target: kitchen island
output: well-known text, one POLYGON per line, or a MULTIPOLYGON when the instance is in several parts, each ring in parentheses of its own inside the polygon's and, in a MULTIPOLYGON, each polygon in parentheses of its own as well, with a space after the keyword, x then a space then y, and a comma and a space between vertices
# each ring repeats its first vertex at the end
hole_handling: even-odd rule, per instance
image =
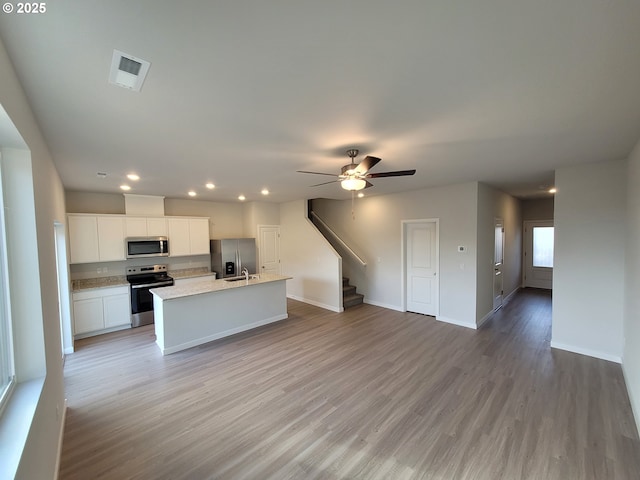
POLYGON ((187 284, 153 289, 156 342, 164 355, 173 353, 221 338, 284 319, 288 318, 285 281, 292 277, 270 274, 252 275, 250 279, 241 278, 234 281, 205 277, 187 284))

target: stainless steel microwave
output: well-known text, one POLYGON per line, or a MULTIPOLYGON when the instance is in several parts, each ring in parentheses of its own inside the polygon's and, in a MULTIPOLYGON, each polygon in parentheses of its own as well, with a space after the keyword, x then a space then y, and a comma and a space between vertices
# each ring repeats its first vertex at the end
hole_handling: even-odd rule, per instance
POLYGON ((128 237, 126 240, 126 258, 152 257, 165 257, 169 255, 169 246, 167 237, 128 237))

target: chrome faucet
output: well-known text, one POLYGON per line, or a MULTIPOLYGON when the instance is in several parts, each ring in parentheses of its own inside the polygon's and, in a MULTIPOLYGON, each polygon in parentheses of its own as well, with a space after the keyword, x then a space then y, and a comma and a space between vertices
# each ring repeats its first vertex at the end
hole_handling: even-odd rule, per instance
POLYGON ((242 272, 243 276, 244 274, 247 281, 249 280, 249 272, 247 268, 243 268, 241 274, 242 272))

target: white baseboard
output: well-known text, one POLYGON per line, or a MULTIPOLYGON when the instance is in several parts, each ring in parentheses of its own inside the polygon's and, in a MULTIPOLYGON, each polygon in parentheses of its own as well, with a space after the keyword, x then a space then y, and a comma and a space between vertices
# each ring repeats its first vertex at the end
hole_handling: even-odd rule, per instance
POLYGON ((550 344, 551 348, 554 348, 584 355, 588 356, 621 364, 622 360, 620 356, 610 354, 598 351, 575 346, 556 342, 552 340, 550 344))
POLYGON ((287 298, 291 298, 291 299, 316 306, 322 308, 338 313, 344 312, 342 307, 335 308, 335 306, 326 304, 294 295, 287 294, 287 298))
POLYGON ((54 475, 54 480, 58 479, 60 467, 61 458, 65 424, 66 420, 67 408, 67 399, 65 398, 63 406, 62 416, 60 429, 58 443, 57 456, 54 475))
POLYGON ((443 322, 472 329, 477 330, 477 326, 475 323, 462 321, 445 317, 440 316, 436 316, 436 320, 443 322))
POLYGON ((397 311, 402 312, 407 311, 405 310, 404 310, 400 307, 396 305, 392 305, 380 302, 373 301, 365 297, 364 302, 365 303, 371 305, 388 309, 397 311))
POLYGON ((167 355, 203 344, 252 329, 272 323, 283 320, 288 318, 288 314, 286 314, 276 316, 256 322, 231 329, 211 335, 199 338, 194 340, 170 347, 162 349, 159 345, 163 355, 167 355))
POLYGON ((496 311, 497 310, 492 310, 482 317, 477 324, 477 327, 475 328, 480 328, 496 311))
POLYGON ((508 303, 514 295, 520 291, 522 287, 517 287, 510 293, 505 297, 503 299, 503 305, 506 303, 508 303))
POLYGON ((640 400, 635 398, 632 391, 629 387, 628 377, 629 375, 626 371, 625 363, 623 360, 622 364, 622 368, 625 385, 630 401, 634 418, 636 424, 637 432, 640 433, 640 404, 636 402, 640 400))

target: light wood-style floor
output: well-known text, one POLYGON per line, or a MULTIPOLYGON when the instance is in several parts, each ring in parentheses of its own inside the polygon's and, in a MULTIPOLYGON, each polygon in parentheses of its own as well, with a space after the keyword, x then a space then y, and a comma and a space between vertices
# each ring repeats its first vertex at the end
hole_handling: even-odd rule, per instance
POLYGON ((65 365, 68 408, 59 479, 416 479, 507 480, 640 479, 640 445, 619 365, 549 348, 551 295, 530 288, 521 292, 478 332, 435 321, 430 317, 362 305, 338 314, 289 300, 290 319, 163 358, 155 344, 152 326, 81 340, 65 365))

